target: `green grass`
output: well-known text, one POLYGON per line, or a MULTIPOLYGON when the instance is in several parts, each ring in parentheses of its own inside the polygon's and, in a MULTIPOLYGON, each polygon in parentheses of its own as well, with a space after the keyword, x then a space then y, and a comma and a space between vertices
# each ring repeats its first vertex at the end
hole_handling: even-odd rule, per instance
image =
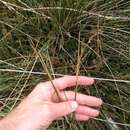
MULTIPOLYGON (((47 80, 51 80, 50 78, 60 77, 58 75, 50 77, 50 74, 75 75, 81 75, 104 78, 117 79, 130 80, 130 25, 130 2, 127 0, 92 0, 94 1, 86 0, 37 0, 6 0, 6 2, 0 1, 0 69, 5 69, 27 71, 44 72, 48 71, 48 74, 44 75, 13 72, 0 71, 0 116, 1 118, 16 106, 25 96, 29 94, 36 84, 47 80), (39 51, 40 56, 37 55, 39 51), (42 64, 44 60, 45 64, 42 64)), ((94 119, 91 119, 87 122, 82 122, 70 121, 70 123, 58 121, 54 122, 50 127, 50 129, 70 129, 101 130, 99 129, 108 130, 124 130, 124 129, 128 130, 130 109, 129 105, 130 93, 129 84, 124 83, 100 81, 96 80, 94 85, 89 87, 78 86, 71 88, 72 90, 99 97, 103 99, 104 103, 100 109, 101 113, 99 117, 94 119)))

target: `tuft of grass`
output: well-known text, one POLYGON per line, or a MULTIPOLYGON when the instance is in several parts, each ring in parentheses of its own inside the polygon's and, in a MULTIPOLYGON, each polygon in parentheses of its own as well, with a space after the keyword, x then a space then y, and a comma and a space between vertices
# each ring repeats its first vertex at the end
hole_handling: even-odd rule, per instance
MULTIPOLYGON (((37 83, 52 79, 59 76, 54 74, 69 75, 82 75, 94 77, 117 79, 130 80, 130 69, 129 65, 130 59, 130 11, 129 0, 92 0, 94 1, 86 0, 46 0, 41 1, 29 0, 30 1, 22 0, 0 0, 0 69, 10 70, 14 70, 14 72, 0 71, 0 119, 10 111, 26 96, 30 93, 37 83), (47 73, 46 75, 36 74, 30 72, 40 72, 47 73), (16 70, 23 71, 20 73, 16 70), (26 73, 27 70, 31 73, 26 73)), ((70 120, 68 124, 66 121, 56 121, 51 125, 49 129, 78 129, 93 130, 106 129, 117 130, 124 129, 128 130, 130 109, 129 104, 129 95, 130 93, 129 84, 114 82, 100 81, 96 80, 95 84, 90 87, 77 86, 70 88, 75 91, 75 100, 76 98, 76 93, 79 92, 90 95, 99 97, 103 99, 104 103, 100 109, 101 113, 99 117, 90 119, 88 122, 79 122, 70 120)))

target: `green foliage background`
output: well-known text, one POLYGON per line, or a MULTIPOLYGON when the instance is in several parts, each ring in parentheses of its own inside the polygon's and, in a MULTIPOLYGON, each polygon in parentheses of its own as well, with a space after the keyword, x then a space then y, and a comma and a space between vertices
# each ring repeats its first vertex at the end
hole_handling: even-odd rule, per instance
MULTIPOLYGON (((33 74, 16 72, 16 70, 25 71, 42 72, 46 73, 37 54, 32 47, 36 48, 43 58, 50 73, 51 74, 75 75, 79 69, 79 75, 115 79, 130 80, 130 0, 4 0, 6 1, 0 0, 0 75, 0 116, 1 118, 7 114, 11 110, 34 88, 37 83, 49 80, 48 75, 33 74), (11 72, 1 71, 6 69, 15 70, 15 72, 11 72), (80 62, 77 57, 80 52, 80 62), (79 62, 80 64, 78 68, 76 67, 79 62), (77 48, 79 44, 81 48, 77 48)), ((49 129, 70 129, 101 130, 99 129, 108 130, 127 129, 130 121, 129 117, 130 111, 129 100, 130 88, 129 90, 130 85, 125 83, 109 82, 96 80, 94 85, 89 87, 78 86, 78 91, 82 93, 99 97, 103 99, 104 103, 100 109, 101 113, 99 117, 94 119, 91 119, 87 122, 78 122, 70 120, 70 124, 64 121, 57 121, 52 124, 49 129)), ((60 77, 57 75, 53 76, 53 78, 60 77)), ((75 90, 75 86, 70 89, 75 90)))

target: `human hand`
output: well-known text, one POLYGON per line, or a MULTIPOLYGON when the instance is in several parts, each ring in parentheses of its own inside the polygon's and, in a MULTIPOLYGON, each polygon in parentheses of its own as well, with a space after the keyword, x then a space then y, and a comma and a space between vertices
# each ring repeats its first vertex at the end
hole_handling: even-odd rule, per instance
MULTIPOLYGON (((62 119, 63 116, 68 115, 74 112, 74 118, 77 120, 88 120, 91 116, 95 116, 94 117, 99 115, 99 111, 91 108, 87 106, 99 106, 102 104, 102 100, 95 97, 89 96, 82 94, 78 93, 76 101, 74 101, 75 99, 75 92, 71 91, 63 91, 63 88, 64 89, 71 86, 76 85, 76 76, 66 76, 68 77, 64 77, 53 80, 54 86, 55 86, 62 101, 63 102, 59 102, 58 98, 52 85, 51 82, 49 82, 39 83, 29 95, 11 112, 4 118, 0 121, 0 130, 45 130, 52 122, 53 121, 57 119, 62 119)), ((92 78, 88 78, 83 76, 78 76, 77 84, 80 85, 90 85, 94 83, 94 81, 92 78)))

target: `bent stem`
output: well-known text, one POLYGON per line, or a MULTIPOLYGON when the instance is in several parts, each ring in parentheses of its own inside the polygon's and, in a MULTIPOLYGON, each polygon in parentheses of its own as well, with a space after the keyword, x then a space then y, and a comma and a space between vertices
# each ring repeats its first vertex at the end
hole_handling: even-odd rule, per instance
POLYGON ((59 102, 61 102, 61 100, 58 92, 52 80, 52 77, 48 69, 42 56, 40 52, 38 52, 36 48, 33 46, 33 42, 31 38, 30 40, 31 46, 36 54, 37 54, 42 65, 42 66, 47 74, 49 78, 49 82, 50 81, 55 92, 58 98, 59 102))

